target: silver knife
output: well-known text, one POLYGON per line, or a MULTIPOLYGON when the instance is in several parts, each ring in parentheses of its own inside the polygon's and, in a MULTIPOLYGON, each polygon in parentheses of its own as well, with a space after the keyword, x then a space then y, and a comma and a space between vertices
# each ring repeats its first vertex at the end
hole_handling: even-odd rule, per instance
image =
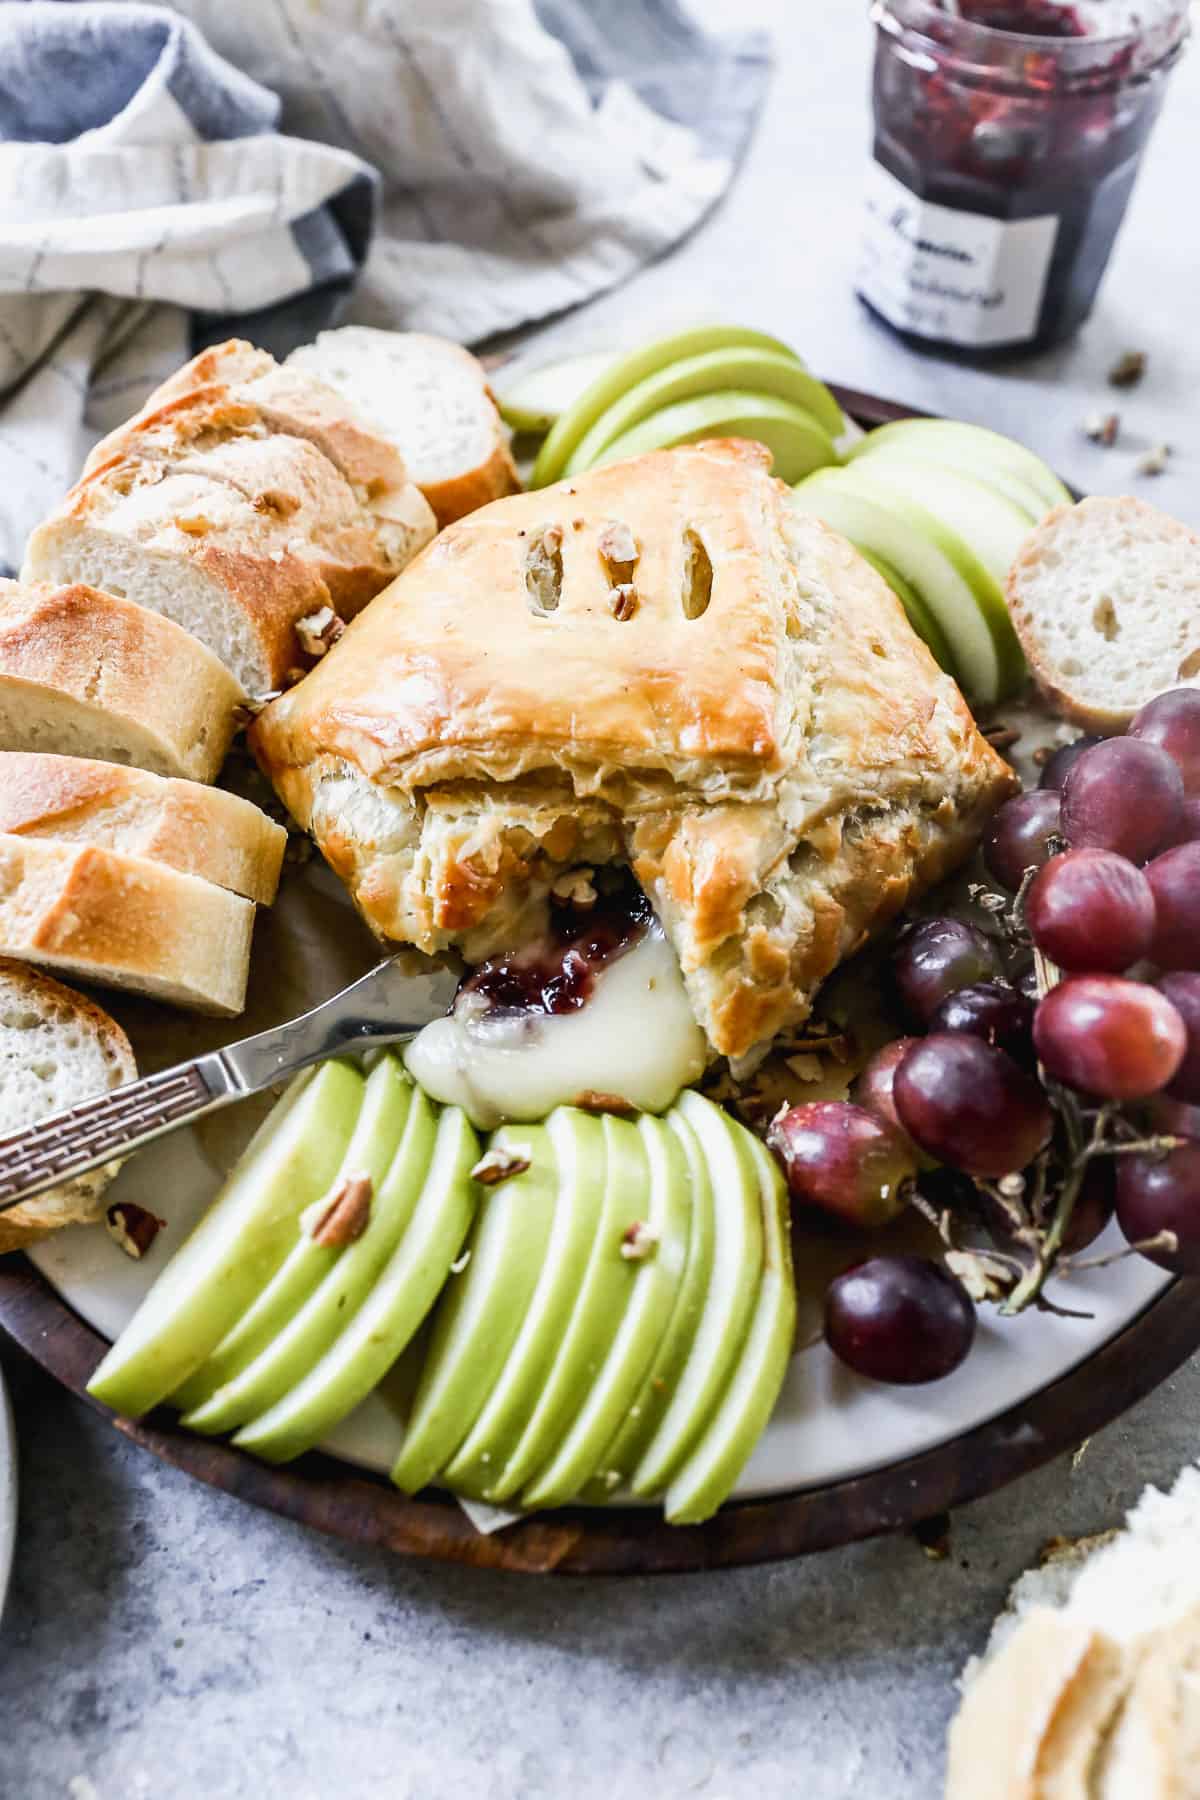
POLYGON ((339 1053, 354 1053, 411 1039, 429 1020, 405 1020, 403 1008, 412 1006, 412 980, 391 957, 333 997, 299 1017, 228 1046, 96 1096, 0 1140, 0 1214, 76 1176, 124 1158, 144 1145, 227 1105, 270 1088, 312 1064, 339 1053))

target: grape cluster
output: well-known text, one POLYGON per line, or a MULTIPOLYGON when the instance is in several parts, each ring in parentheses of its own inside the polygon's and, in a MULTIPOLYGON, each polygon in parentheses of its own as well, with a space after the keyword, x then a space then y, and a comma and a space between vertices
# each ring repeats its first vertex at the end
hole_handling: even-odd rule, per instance
MULTIPOLYGON (((1175 1273, 1200 1274, 1200 689, 1182 688, 1160 696, 1141 709, 1124 738, 1083 738, 1056 751, 1043 766, 1040 786, 1001 807, 984 840, 989 873, 1013 896, 1014 942, 1033 946, 1035 970, 1017 970, 998 939, 955 917, 926 919, 903 934, 892 957, 895 992, 913 1033, 886 1045, 861 1070, 849 1101, 792 1107, 773 1122, 769 1140, 783 1163, 793 1200, 864 1227, 886 1224, 908 1205, 920 1171, 933 1169, 993 1197, 1037 1167, 1053 1167, 1073 1196, 1053 1243, 1054 1254, 1075 1254, 1096 1238, 1114 1214, 1129 1242, 1175 1273), (1089 1118, 1099 1133, 1112 1116, 1124 1121, 1123 1145, 1163 1136, 1182 1140, 1174 1146, 1113 1155, 1098 1135, 1080 1155, 1079 1121, 1089 1118)), ((931 1381, 949 1373, 967 1356, 974 1334, 974 1308, 961 1283, 934 1261, 914 1256, 876 1256, 839 1276, 826 1295, 826 1338, 834 1352, 862 1375, 895 1382, 931 1381)))

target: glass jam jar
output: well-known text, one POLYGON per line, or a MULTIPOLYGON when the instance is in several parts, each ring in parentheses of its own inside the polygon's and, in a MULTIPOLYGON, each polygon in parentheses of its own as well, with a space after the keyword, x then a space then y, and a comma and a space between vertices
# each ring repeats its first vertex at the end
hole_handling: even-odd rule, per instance
POLYGON ((1188 36, 1186 0, 876 0, 875 124, 858 292, 870 308, 915 344, 947 346, 972 356, 1046 348, 1072 336, 1092 308, 1172 68, 1188 36))

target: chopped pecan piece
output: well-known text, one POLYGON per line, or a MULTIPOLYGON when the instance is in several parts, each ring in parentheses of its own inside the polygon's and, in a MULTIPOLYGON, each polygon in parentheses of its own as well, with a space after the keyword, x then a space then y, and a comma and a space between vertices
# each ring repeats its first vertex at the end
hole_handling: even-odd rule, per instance
POLYGON ((492 1187, 530 1169, 530 1160, 499 1147, 492 1147, 471 1170, 471 1178, 482 1185, 492 1187))
POLYGON ((621 1256, 627 1260, 644 1260, 653 1255, 660 1240, 660 1233, 645 1221, 634 1221, 623 1233, 620 1249, 621 1256))
POLYGON ((342 1248, 360 1238, 369 1223, 374 1186, 368 1173, 361 1172, 344 1177, 328 1194, 308 1208, 301 1216, 301 1230, 314 1243, 325 1248, 342 1248))
POLYGON ((107 1209, 105 1217, 106 1229, 125 1254, 135 1260, 141 1260, 152 1246, 166 1221, 136 1203, 126 1202, 113 1203, 107 1209))
POLYGON ((295 628, 297 638, 305 653, 315 658, 323 656, 343 635, 345 628, 344 624, 330 606, 324 606, 317 611, 297 621, 295 628))
POLYGON ((611 1093, 592 1090, 588 1090, 577 1095, 571 1103, 581 1110, 594 1113, 609 1113, 625 1117, 636 1116, 639 1109, 623 1096, 611 1093))

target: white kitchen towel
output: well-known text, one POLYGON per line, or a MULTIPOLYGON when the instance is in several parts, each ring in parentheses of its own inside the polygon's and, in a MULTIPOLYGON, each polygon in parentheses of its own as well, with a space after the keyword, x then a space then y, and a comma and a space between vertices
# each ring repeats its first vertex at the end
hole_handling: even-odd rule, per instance
POLYGON ((334 317, 364 264, 348 316, 369 322, 442 332, 469 342, 562 309, 616 283, 692 229, 725 189, 754 122, 769 67, 761 35, 708 38, 669 0, 186 0, 171 8, 112 0, 0 0, 0 563, 18 566, 26 534, 69 486, 94 438, 127 415, 192 348, 238 331, 283 354, 334 317))

